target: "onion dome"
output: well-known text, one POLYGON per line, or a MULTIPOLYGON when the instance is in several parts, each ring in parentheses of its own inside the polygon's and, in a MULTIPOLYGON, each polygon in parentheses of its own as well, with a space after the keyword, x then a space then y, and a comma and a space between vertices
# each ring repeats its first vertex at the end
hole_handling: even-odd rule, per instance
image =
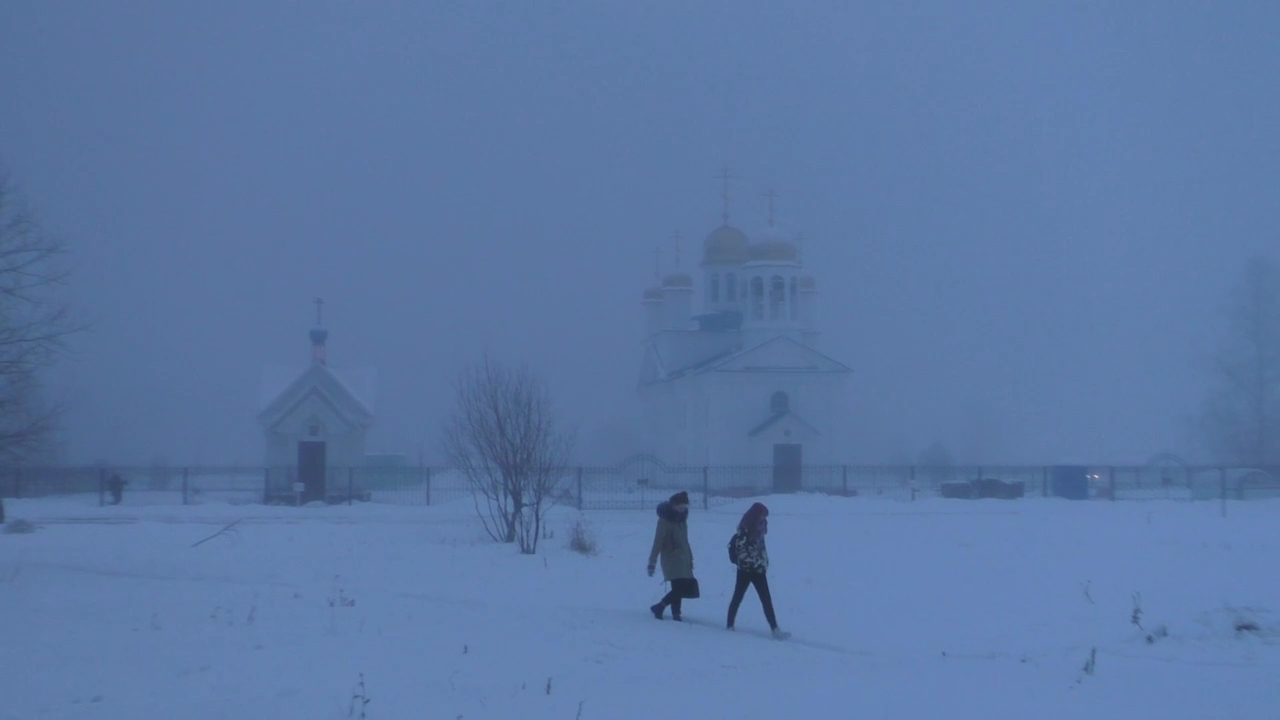
POLYGON ((704 250, 702 265, 740 265, 745 261, 748 239, 742 231, 729 225, 725 224, 711 231, 706 237, 703 244, 704 250))

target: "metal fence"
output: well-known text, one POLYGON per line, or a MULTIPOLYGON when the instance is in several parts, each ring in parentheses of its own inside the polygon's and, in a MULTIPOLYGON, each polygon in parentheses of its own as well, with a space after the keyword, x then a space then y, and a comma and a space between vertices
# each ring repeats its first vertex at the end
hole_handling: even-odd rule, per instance
MULTIPOLYGON (((869 497, 908 501, 934 497, 987 497, 981 488, 1002 487, 1000 497, 1067 497, 1080 500, 1246 500, 1280 497, 1280 468, 1217 467, 1081 466, 937 467, 911 466, 814 465, 801 467, 785 488, 798 491, 849 497, 869 497)), ((120 502, 129 505, 186 505, 219 502, 238 504, 301 505, 296 467, 155 468, 11 467, 0 469, 0 498, 33 498, 60 496, 92 496, 102 505, 120 502)), ((565 468, 556 490, 557 502, 581 509, 645 509, 678 491, 687 491, 695 504, 707 508, 740 499, 773 494, 780 488, 779 470, 771 466, 671 467, 650 456, 635 456, 615 466, 565 468)), ((446 467, 329 467, 318 495, 328 503, 376 503, 400 505, 435 505, 471 498, 471 489, 464 475, 446 467)))

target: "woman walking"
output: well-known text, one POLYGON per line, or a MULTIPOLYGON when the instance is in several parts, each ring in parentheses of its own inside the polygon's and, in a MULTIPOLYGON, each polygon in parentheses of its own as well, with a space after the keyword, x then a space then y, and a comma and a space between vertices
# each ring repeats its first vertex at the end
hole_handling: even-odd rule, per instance
POLYGON ((758 501, 745 512, 732 539, 733 559, 738 569, 734 591, 728 611, 727 628, 733 631, 738 610, 749 585, 754 587, 760 599, 766 619, 775 639, 787 639, 791 634, 779 629, 768 585, 767 574, 769 562, 766 543, 768 508, 758 501))
POLYGON ((657 506, 658 520, 647 568, 650 578, 654 575, 657 563, 660 556, 664 580, 671 583, 671 589, 660 602, 650 607, 651 612, 659 620, 663 619, 665 608, 670 606, 673 620, 681 621, 682 599, 693 599, 699 597, 699 588, 693 573, 693 555, 688 539, 687 521, 689 509, 688 493, 681 491, 657 506))

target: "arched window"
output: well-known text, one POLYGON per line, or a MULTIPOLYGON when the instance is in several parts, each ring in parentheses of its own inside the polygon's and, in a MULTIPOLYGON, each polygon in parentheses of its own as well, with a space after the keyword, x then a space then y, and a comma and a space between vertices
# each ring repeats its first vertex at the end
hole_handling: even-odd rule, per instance
POLYGON ((719 301, 719 291, 720 279, 718 274, 712 273, 709 278, 708 289, 708 297, 709 301, 714 303, 719 301))
POLYGON ((725 300, 728 302, 735 302, 737 298, 736 295, 736 276, 732 273, 727 273, 725 277, 725 300))
POLYGON ((790 278, 789 296, 790 318, 793 321, 797 321, 799 312, 798 301, 798 279, 794 276, 790 278))
POLYGON ((777 391, 772 394, 770 401, 771 412, 775 414, 781 414, 789 411, 789 395, 783 391, 777 391))
POLYGON ((780 276, 773 276, 770 281, 769 308, 769 320, 778 320, 782 318, 782 313, 786 295, 786 287, 785 280, 780 276))
POLYGON ((751 279, 750 291, 751 293, 751 308, 752 318, 756 320, 763 320, 764 316, 764 282, 762 277, 756 276, 751 279))

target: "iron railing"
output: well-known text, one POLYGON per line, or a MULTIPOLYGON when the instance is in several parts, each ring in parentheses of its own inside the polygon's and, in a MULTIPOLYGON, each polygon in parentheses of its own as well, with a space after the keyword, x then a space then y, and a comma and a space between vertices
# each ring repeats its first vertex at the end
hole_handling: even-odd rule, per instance
MULTIPOLYGON (((840 496, 911 500, 933 497, 981 497, 978 480, 1000 481, 1010 497, 1062 497, 1099 500, 1247 500, 1280 496, 1280 468, 1109 466, 969 466, 965 467, 814 465, 789 470, 766 466, 671 467, 649 456, 637 456, 614 466, 565 467, 556 488, 557 502, 583 509, 630 509, 650 507, 678 491, 687 491, 695 504, 707 507, 782 491, 799 491, 840 496)), ((126 504, 183 505, 211 502, 293 505, 317 499, 329 504, 367 502, 401 505, 437 505, 471 498, 471 487, 462 473, 446 467, 329 467, 321 484, 316 477, 300 485, 295 467, 0 467, 0 498, 91 496, 103 505, 114 503, 113 478, 124 481, 120 499, 126 504)))

